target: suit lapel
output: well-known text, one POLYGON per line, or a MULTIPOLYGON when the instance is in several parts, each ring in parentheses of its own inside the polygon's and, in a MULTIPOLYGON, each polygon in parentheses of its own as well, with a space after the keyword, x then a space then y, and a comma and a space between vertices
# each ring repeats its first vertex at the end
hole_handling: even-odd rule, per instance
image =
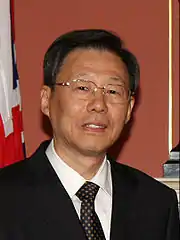
POLYGON ((34 159, 36 162, 34 172, 38 174, 35 182, 37 182, 37 203, 39 207, 38 210, 44 224, 44 232, 48 235, 48 229, 46 233, 46 227, 52 229, 50 229, 52 240, 53 236, 57 238, 61 232, 65 233, 64 239, 80 239, 84 240, 86 239, 79 220, 78 216, 71 200, 69 196, 64 188, 55 172, 46 156, 45 151, 41 146, 39 150, 35 155, 34 159))
POLYGON ((128 214, 130 213, 134 198, 137 187, 137 181, 135 177, 134 177, 132 173, 129 173, 129 171, 127 167, 122 165, 115 162, 111 162, 112 175, 113 191, 113 200, 112 211, 111 232, 111 240, 117 240, 121 239, 122 240, 127 239, 126 236, 127 230, 128 232, 127 226, 128 214))
MULTIPOLYGON (((64 239, 79 239, 84 240, 86 239, 77 214, 72 202, 64 188, 46 156, 45 151, 49 143, 50 142, 44 142, 40 147, 34 155, 29 161, 31 162, 31 169, 35 176, 35 181, 37 193, 37 197, 35 202, 38 206, 39 215, 41 216, 41 223, 43 220, 44 226, 44 239, 49 239, 45 234, 49 235, 48 234, 48 230, 50 228, 51 239, 58 237, 62 229, 66 235, 64 239), (70 230, 67 230, 69 226, 70 230)), ((130 213, 137 187, 137 182, 136 178, 129 169, 128 167, 124 166, 113 161, 111 161, 112 182, 113 188, 113 199, 112 214, 111 229, 110 240, 124 240, 126 239, 128 214, 130 213)))

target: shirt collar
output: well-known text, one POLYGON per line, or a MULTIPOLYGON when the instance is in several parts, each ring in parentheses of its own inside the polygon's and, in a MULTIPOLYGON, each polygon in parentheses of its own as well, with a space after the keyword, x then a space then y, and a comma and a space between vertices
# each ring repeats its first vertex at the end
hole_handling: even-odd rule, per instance
MULTIPOLYGON (((57 154, 54 147, 54 141, 52 140, 48 147, 46 151, 46 154, 51 164, 59 178, 70 197, 71 198, 74 196, 81 186, 85 183, 86 179, 85 179, 78 173, 64 162, 57 154)), ((111 175, 110 164, 106 157, 105 157, 97 173, 96 174, 90 181, 96 184, 111 197, 112 195, 112 184, 111 175)))

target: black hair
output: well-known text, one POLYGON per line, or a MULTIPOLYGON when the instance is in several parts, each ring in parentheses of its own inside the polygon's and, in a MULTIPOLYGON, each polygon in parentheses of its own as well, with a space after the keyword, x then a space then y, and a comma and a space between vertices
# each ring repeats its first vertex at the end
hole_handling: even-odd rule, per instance
POLYGON ((77 30, 69 32, 57 38, 48 49, 45 55, 43 69, 44 67, 44 84, 52 88, 56 81, 57 76, 59 72, 65 58, 70 52, 76 49, 89 49, 107 50, 115 54, 120 57, 125 64, 128 70, 130 82, 130 89, 133 94, 137 88, 140 76, 140 72, 139 65, 135 56, 128 50, 124 48, 123 43, 119 36, 111 32, 105 30, 97 29, 85 29, 83 30, 77 30))

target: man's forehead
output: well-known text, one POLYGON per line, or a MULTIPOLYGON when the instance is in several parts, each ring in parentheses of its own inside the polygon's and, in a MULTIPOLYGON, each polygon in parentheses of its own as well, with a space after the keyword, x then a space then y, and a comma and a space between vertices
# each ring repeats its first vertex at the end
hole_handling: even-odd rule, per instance
POLYGON ((96 71, 101 71, 105 73, 107 72, 107 73, 111 72, 113 77, 117 79, 120 77, 122 77, 122 72, 123 72, 128 75, 128 72, 126 66, 120 57, 109 51, 94 49, 77 49, 68 54, 63 63, 62 67, 64 70, 69 69, 67 70, 71 69, 74 73, 75 71, 80 72, 77 74, 87 74, 87 72, 91 72, 91 70, 96 71))
POLYGON ((89 61, 93 59, 94 60, 96 60, 97 56, 99 61, 101 62, 106 59, 108 62, 108 58, 109 59, 119 62, 120 64, 124 64, 120 56, 118 56, 114 53, 109 50, 104 49, 86 48, 78 48, 68 53, 64 60, 64 64, 68 63, 69 62, 73 62, 73 63, 77 61, 89 61))

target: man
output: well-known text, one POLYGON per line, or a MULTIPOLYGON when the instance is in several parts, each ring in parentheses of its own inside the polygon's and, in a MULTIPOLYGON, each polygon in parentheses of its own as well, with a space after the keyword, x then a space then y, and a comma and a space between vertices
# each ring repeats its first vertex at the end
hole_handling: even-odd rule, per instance
POLYGON ((139 78, 139 67, 135 57, 128 50, 124 49, 121 40, 115 35, 104 30, 80 30, 71 32, 59 37, 49 48, 44 58, 44 85, 41 91, 41 110, 50 120, 53 131, 53 139, 41 144, 37 151, 30 158, 3 169, 0 176, 0 190, 1 194, 0 203, 1 208, 0 221, 0 240, 42 239, 46 240, 53 239, 76 240, 94 239, 103 240, 130 240, 134 239, 143 240, 179 240, 177 200, 175 192, 143 173, 130 167, 108 160, 106 154, 108 149, 118 138, 125 124, 129 121, 135 101, 135 93, 139 78))

